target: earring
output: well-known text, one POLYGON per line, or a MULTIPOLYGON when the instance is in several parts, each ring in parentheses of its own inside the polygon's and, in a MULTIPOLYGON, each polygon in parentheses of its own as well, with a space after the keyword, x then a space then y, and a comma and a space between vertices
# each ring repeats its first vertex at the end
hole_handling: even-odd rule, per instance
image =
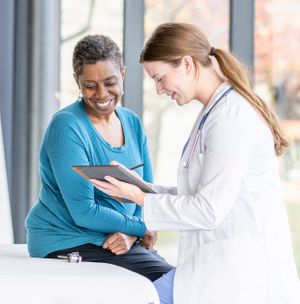
POLYGON ((78 96, 77 101, 81 101, 83 97, 82 93, 80 90, 78 96))

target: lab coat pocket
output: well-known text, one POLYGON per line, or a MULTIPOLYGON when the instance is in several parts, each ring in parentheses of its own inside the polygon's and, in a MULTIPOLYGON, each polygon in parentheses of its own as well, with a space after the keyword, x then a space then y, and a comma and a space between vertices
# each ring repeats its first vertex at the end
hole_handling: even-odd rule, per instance
POLYGON ((267 279, 266 252, 264 238, 260 237, 255 238, 241 239, 230 239, 209 243, 199 248, 198 259, 198 295, 199 303, 246 304, 263 304, 268 303, 267 294, 267 279))

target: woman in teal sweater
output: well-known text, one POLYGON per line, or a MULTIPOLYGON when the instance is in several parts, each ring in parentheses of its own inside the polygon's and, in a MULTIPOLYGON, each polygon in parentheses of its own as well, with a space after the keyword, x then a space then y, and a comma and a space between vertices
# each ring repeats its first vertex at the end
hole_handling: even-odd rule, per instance
POLYGON ((141 217, 141 208, 135 204, 119 203, 109 196, 97 189, 89 182, 72 170, 72 165, 106 165, 115 160, 127 167, 132 167, 137 164, 144 163, 143 167, 135 170, 145 181, 152 182, 152 169, 145 135, 139 118, 130 110, 117 106, 123 94, 123 82, 125 70, 119 48, 109 37, 98 35, 85 37, 77 43, 73 55, 73 64, 74 76, 82 95, 76 102, 56 113, 53 118, 45 134, 40 151, 40 168, 41 188, 38 200, 31 210, 26 220, 28 248, 31 256, 55 258, 59 255, 64 255, 77 250, 84 261, 105 262, 121 266, 139 273, 154 281, 172 268, 151 248, 147 249, 137 243, 142 236, 151 241, 145 247, 153 247, 153 235, 148 231, 141 217))

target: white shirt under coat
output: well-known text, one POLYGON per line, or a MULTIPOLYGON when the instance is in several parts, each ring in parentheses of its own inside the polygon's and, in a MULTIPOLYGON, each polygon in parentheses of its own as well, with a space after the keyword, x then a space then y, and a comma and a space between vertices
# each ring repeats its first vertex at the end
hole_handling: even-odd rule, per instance
POLYGON ((192 155, 189 168, 184 168, 201 119, 219 97, 231 86, 224 82, 216 91, 206 108, 201 111, 190 134, 191 139, 179 164, 177 188, 154 187, 161 194, 149 194, 145 195, 144 219, 149 230, 181 230, 179 252, 174 287, 174 304, 181 304, 266 304, 300 304, 298 279, 293 255, 287 216, 281 193, 277 161, 274 149, 274 141, 269 127, 249 103, 239 94, 233 90, 216 105, 209 115, 204 125, 202 134, 192 155))

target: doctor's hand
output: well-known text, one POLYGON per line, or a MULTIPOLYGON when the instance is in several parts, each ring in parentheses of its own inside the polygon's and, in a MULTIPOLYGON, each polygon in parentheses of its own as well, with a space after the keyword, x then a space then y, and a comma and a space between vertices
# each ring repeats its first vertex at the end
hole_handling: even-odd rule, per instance
POLYGON ((155 231, 151 231, 147 230, 145 234, 142 238, 141 242, 141 246, 145 247, 147 249, 152 249, 156 243, 157 239, 157 232, 155 231))
POLYGON ((140 189, 136 186, 128 183, 122 182, 110 176, 105 176, 105 179, 107 182, 102 181, 94 179, 91 179, 90 182, 97 188, 107 194, 113 197, 117 197, 129 200, 141 206, 145 205, 144 204, 144 198, 146 194, 140 189))
POLYGON ((118 232, 109 236, 106 240, 102 246, 105 249, 109 250, 115 254, 118 255, 123 254, 129 251, 133 244, 137 239, 137 237, 135 236, 127 235, 123 233, 119 232, 118 232))
POLYGON ((151 187, 152 184, 147 182, 144 180, 143 179, 138 173, 133 170, 128 169, 128 168, 121 164, 115 161, 111 161, 110 165, 116 165, 120 166, 129 173, 131 174, 145 184, 151 187))

